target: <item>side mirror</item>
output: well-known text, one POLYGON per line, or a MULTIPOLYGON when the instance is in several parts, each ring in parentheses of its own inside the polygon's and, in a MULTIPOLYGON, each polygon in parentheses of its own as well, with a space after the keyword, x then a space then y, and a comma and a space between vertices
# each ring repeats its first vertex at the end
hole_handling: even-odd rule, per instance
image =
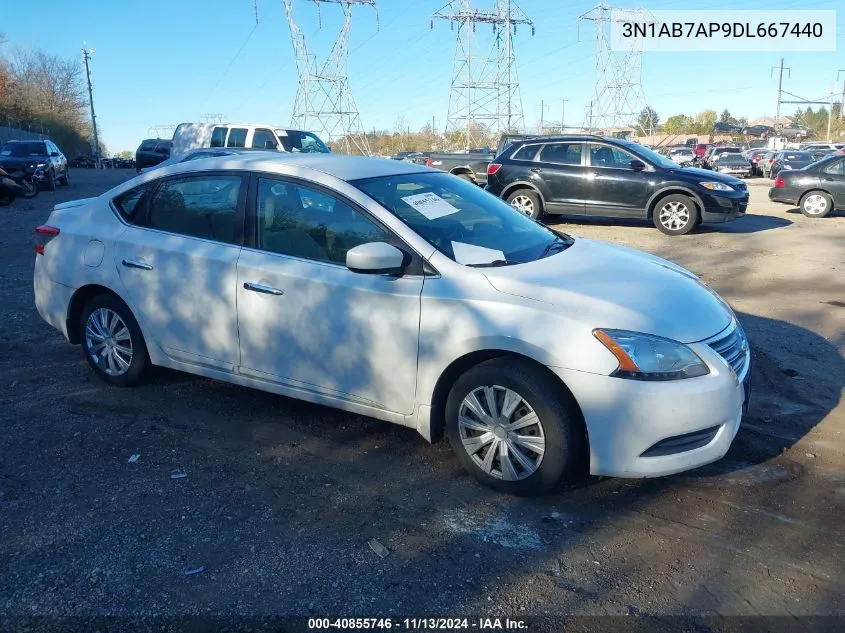
POLYGON ((646 166, 644 162, 636 159, 630 160, 630 167, 633 171, 638 172, 645 170, 646 166))
POLYGON ((346 265, 349 270, 359 273, 372 274, 400 274, 404 267, 405 254, 397 248, 385 242, 370 242, 354 247, 347 252, 346 259, 346 265))
POLYGON ((53 158, 55 158, 59 157, 59 153, 54 151, 55 152, 51 152, 50 156, 53 158))

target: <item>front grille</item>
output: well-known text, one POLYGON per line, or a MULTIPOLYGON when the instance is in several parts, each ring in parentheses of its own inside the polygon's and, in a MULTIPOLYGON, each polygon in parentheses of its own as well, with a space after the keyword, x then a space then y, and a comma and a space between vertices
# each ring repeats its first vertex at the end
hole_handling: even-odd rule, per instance
POLYGON ((734 321, 726 330, 707 342, 707 344, 727 362, 733 369, 738 377, 742 379, 747 368, 750 358, 750 354, 747 339, 743 329, 738 322, 734 321))

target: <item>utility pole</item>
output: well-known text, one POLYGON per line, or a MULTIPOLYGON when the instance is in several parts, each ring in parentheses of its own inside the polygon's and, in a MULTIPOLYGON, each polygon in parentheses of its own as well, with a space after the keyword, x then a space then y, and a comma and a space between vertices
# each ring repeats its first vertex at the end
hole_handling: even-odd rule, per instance
POLYGON ((545 105, 544 100, 541 100, 540 109, 540 115, 539 128, 538 132, 540 136, 544 134, 544 121, 545 105))
POLYGON ((565 118, 565 103, 569 100, 567 99, 560 99, 560 100, 562 104, 561 116, 560 133, 562 134, 564 133, 565 123, 564 124, 565 118))
MULTIPOLYGON (((845 122, 845 81, 843 81, 843 86, 841 99, 840 104, 840 120, 845 122)), ((845 73, 845 69, 840 69, 837 74, 837 82, 841 73, 845 73)))
POLYGON ((834 88, 832 85, 829 97, 828 110, 828 120, 826 140, 832 141, 831 133, 832 123, 832 112, 834 92, 834 88))
POLYGON ((100 152, 96 119, 94 105, 90 71, 89 66, 89 58, 95 53, 93 49, 89 50, 83 47, 82 53, 85 66, 90 107, 94 141, 94 152, 95 166, 99 169, 101 165, 100 160, 100 152))
MULTIPOLYGON (((783 74, 784 70, 788 70, 788 76, 791 77, 791 68, 784 68, 784 60, 782 57, 780 61, 779 74, 778 96, 775 121, 775 126, 776 132, 779 136, 781 131, 779 128, 780 120, 780 114, 782 95, 782 90, 783 74)), ((771 68, 770 75, 775 70, 775 66, 771 68)))

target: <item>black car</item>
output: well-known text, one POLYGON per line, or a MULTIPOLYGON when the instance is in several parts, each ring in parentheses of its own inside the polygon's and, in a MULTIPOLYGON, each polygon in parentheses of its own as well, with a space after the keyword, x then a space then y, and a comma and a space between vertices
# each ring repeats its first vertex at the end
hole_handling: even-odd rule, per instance
POLYGON ((785 171, 801 169, 816 161, 810 152, 802 151, 783 151, 776 154, 769 173, 771 178, 775 178, 781 171, 785 171))
POLYGON ((629 141, 595 136, 574 136, 551 136, 514 142, 489 165, 487 191, 504 199, 531 218, 539 219, 543 213, 571 216, 576 218, 593 217, 639 219, 651 219, 659 230, 670 235, 684 235, 701 222, 727 222, 744 216, 749 196, 745 183, 737 178, 695 168, 684 168, 651 150, 629 141))
POLYGON ((42 187, 52 191, 56 189, 56 184, 69 185, 68 161, 56 145, 51 140, 23 141, 16 140, 5 143, 0 150, 0 167, 8 171, 22 171, 28 175, 33 175, 42 187))
POLYGON ((834 154, 801 169, 781 171, 775 180, 774 185, 769 191, 769 199, 775 202, 797 205, 805 216, 816 218, 825 217, 836 208, 845 209, 845 154, 834 154))
POLYGON ((136 151, 135 160, 135 168, 139 174, 143 168, 154 166, 162 162, 170 157, 171 141, 167 139, 144 139, 136 151))

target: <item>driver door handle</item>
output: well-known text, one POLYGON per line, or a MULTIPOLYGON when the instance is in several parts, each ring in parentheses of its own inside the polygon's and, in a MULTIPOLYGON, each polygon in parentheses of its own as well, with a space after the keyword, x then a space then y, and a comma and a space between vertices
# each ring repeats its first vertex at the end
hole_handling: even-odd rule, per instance
POLYGON ((244 289, 260 293, 265 294, 276 296, 280 296, 284 294, 284 291, 279 289, 262 284, 249 282, 245 282, 243 285, 244 289))
POLYGON ((121 264, 125 267, 138 269, 143 270, 153 270, 153 266, 145 263, 132 260, 123 259, 121 264))

